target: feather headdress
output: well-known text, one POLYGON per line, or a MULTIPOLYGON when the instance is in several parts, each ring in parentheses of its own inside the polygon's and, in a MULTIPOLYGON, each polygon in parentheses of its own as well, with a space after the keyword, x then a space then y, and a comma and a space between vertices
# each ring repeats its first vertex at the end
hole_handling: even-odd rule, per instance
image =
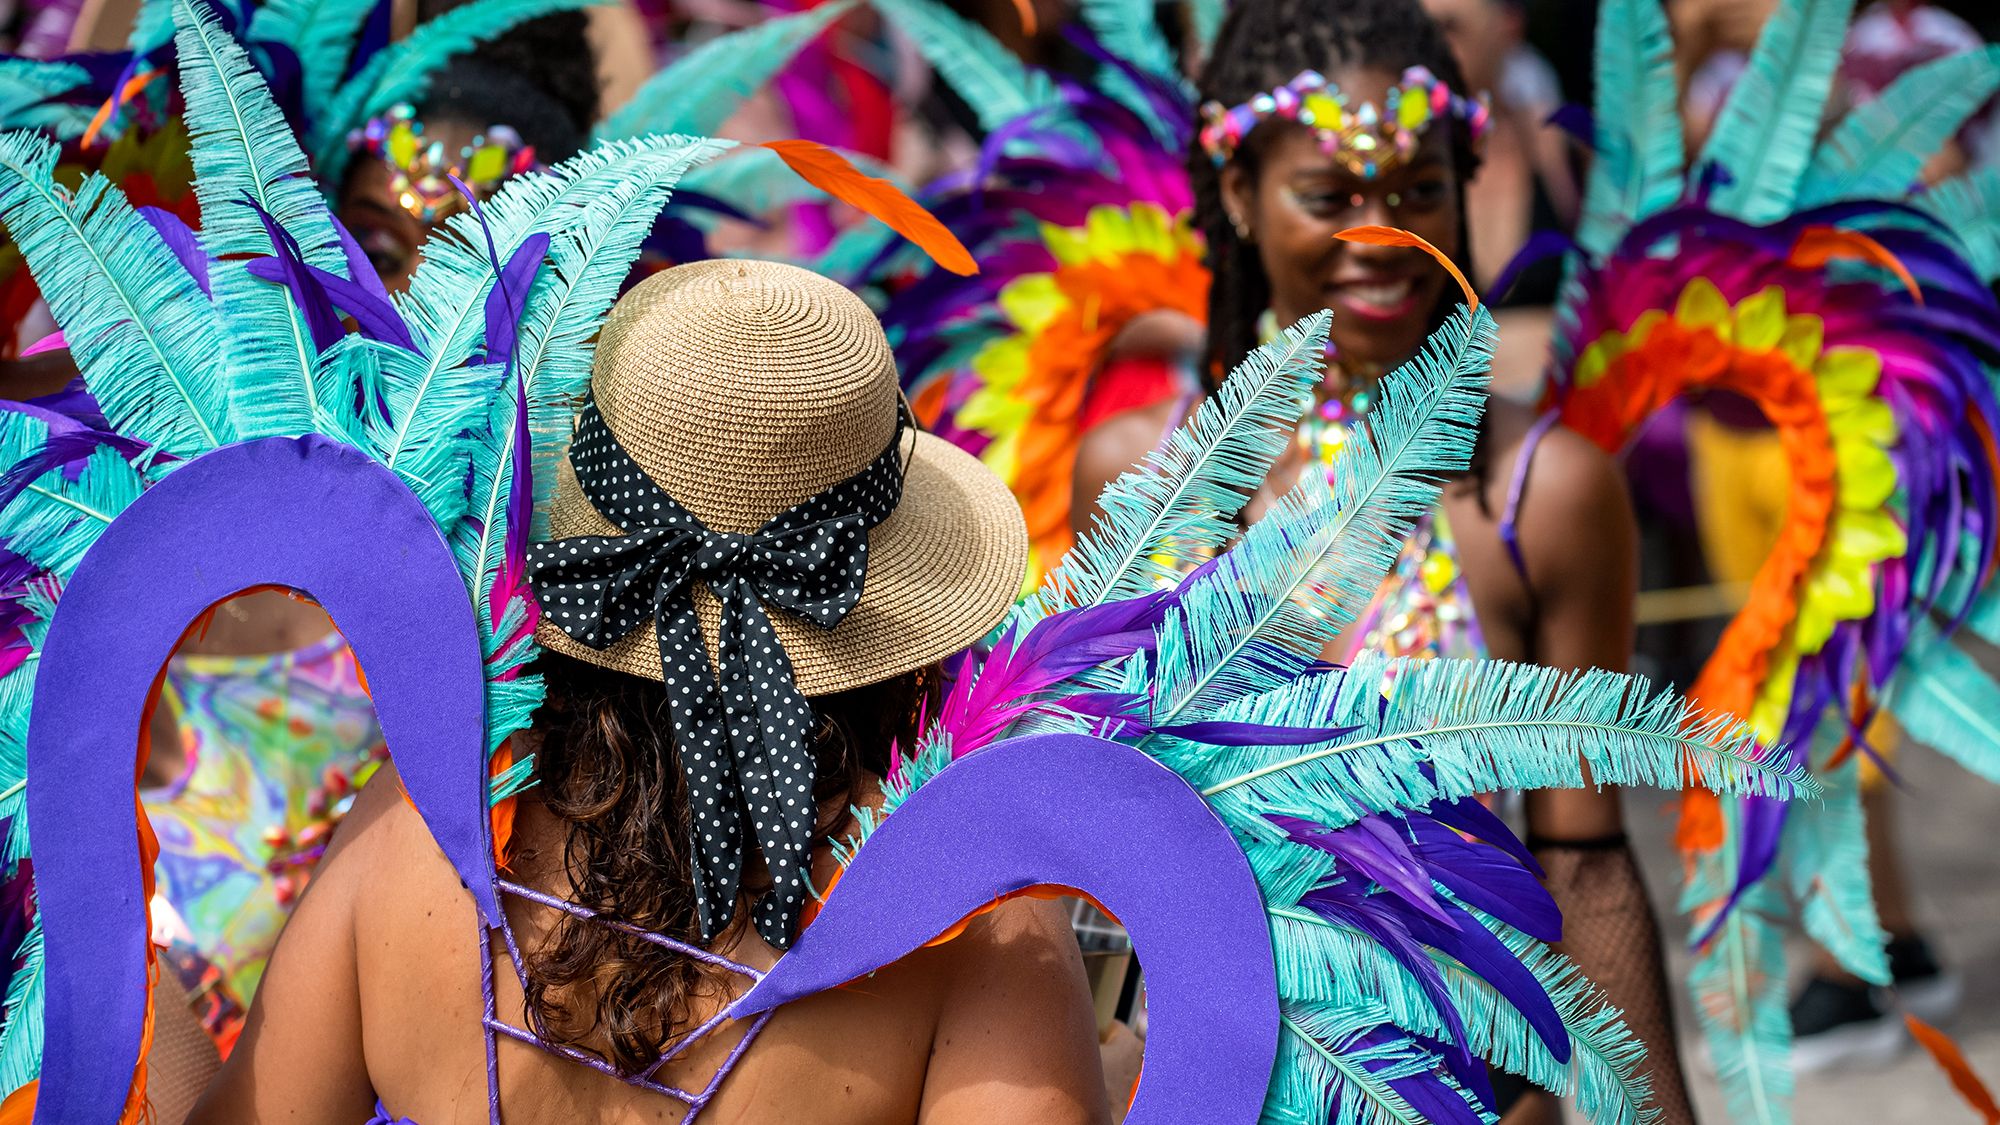
MULTIPOLYGON (((889 779, 883 811, 855 810, 863 830, 813 926, 839 927, 844 900, 916 862, 892 828, 906 814, 949 818, 955 776, 973 762, 992 770, 1033 732, 1084 731, 1137 750, 1176 772, 1241 848, 1261 900, 1275 974, 1275 1069, 1257 1104, 1203 1104, 1205 1114, 1260 1111, 1266 1121, 1490 1121, 1486 1061, 1561 1093, 1574 1093, 1591 1120, 1624 1124, 1650 1120, 1637 1043, 1595 989, 1545 943, 1559 937, 1559 918, 1524 847, 1471 795, 1500 788, 1580 785, 1586 763, 1598 781, 1676 787, 1686 780, 1727 793, 1781 799, 1811 791, 1803 767, 1759 746, 1746 727, 1609 672, 1566 673, 1496 662, 1362 658, 1349 668, 1326 668, 1316 658, 1389 566, 1411 523, 1434 503, 1440 480, 1470 460, 1494 329, 1486 311, 1461 311, 1408 366, 1386 379, 1374 422, 1343 450, 1333 480, 1310 479, 1222 554, 1163 587, 1158 556, 1185 554, 1241 505, 1240 476, 1260 477, 1279 450, 1258 418, 1278 403, 1289 410, 1315 377, 1328 314, 1304 322, 1247 360, 1163 450, 1110 487, 1102 520, 1018 613, 988 656, 962 665, 931 730, 889 779)), ((749 1012, 792 992, 824 953, 809 935, 740 1006, 749 1012)), ((1134 1119, 1169 1120, 1142 1081, 1134 1119)), ((981 848, 998 850, 1003 827, 981 826, 981 848)), ((954 920, 938 916, 908 928, 932 933, 954 920)), ((1119 829, 1143 834, 1142 816, 1119 829)))
POLYGON ((1696 1005, 1736 1115, 1763 1123, 1786 1120, 1790 1083, 1780 925, 1796 903, 1808 931, 1857 976, 1886 982, 1885 938, 1871 904, 1854 771, 1867 720, 1887 701, 1913 731, 1990 777, 2000 761, 1943 717, 1955 708, 1990 711, 1995 689, 1940 636, 1965 619, 1993 564, 1995 527, 1994 299, 1979 262, 1995 263, 1990 214, 1975 179, 1913 194, 1922 161, 2000 85, 2000 53, 1965 55, 1920 67, 1819 138, 1851 1, 1789 0, 1778 8, 1696 162, 1684 167, 1667 19, 1652 0, 1613 0, 1599 14, 1594 165, 1558 320, 1556 401, 1567 424, 1615 452, 1657 411, 1687 392, 1723 390, 1749 398, 1780 437, 1790 481, 1779 538, 1691 692, 1703 706, 1745 717, 1761 742, 1792 745, 1793 764, 1820 770, 1829 800, 1794 810, 1756 799, 1722 804, 1694 793, 1686 800, 1678 838, 1690 872, 1683 903, 1697 921, 1696 1005))

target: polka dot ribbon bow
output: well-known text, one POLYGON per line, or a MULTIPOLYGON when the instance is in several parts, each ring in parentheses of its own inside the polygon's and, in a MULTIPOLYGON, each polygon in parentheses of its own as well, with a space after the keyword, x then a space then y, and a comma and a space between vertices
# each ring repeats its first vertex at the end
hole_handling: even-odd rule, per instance
POLYGON ((861 597, 867 565, 867 532, 892 512, 902 493, 904 413, 887 448, 858 473, 789 509, 748 535, 712 531, 658 487, 619 445, 593 402, 584 409, 570 456, 583 490, 598 510, 628 534, 569 538, 530 546, 529 577, 544 614, 574 640, 595 649, 606 648, 652 617, 657 630, 664 682, 693 815, 696 899, 704 940, 713 940, 733 921, 746 849, 742 822, 747 815, 770 874, 773 889, 757 902, 754 920, 760 935, 778 949, 787 948, 804 899, 815 818, 811 707, 795 685, 792 667, 764 610, 767 604, 829 630, 841 621, 861 597), (711 668, 691 594, 695 583, 706 584, 722 605, 716 670, 711 668))

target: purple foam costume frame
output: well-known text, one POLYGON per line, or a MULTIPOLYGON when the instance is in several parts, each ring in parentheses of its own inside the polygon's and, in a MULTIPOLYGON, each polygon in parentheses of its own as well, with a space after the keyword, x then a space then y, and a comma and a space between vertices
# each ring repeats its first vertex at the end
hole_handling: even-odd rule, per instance
POLYGON ((313 435, 246 442, 207 453, 152 486, 114 520, 83 558, 62 592, 42 652, 27 742, 28 777, 63 777, 62 785, 29 785, 26 808, 36 836, 35 877, 45 932, 45 1041, 36 1122, 117 1122, 139 1057, 146 1008, 146 903, 142 900, 134 764, 146 695, 187 624, 210 606, 251 586, 283 584, 310 592, 338 624, 367 675, 385 740, 400 756, 404 786, 488 921, 499 918, 487 835, 483 666, 474 610, 453 558, 426 509, 392 472, 353 448, 313 435))
POLYGON ((1127 1125, 1257 1120, 1276 1058, 1280 1021, 1274 958, 1261 893, 1239 844, 1198 794, 1179 776, 1133 747, 1080 734, 1051 734, 1007 740, 955 762, 910 796, 863 845, 818 914, 782 959, 729 1010, 741 1019, 860 978, 925 944, 964 917, 1007 894, 1044 884, 1085 890, 1126 927, 1145 966, 1148 986, 1148 1034, 1145 1069, 1127 1125))
MULTIPOLYGON (((205 454, 148 489, 104 531, 65 586, 43 648, 28 739, 29 777, 63 776, 65 784, 27 789, 45 934, 45 1043, 36 1122, 116 1122, 138 1060, 146 1007, 146 905, 141 897, 134 759, 146 695, 188 622, 217 602, 254 585, 285 585, 309 591, 337 622, 368 677, 379 720, 406 792, 473 897, 485 925, 506 931, 488 833, 483 668, 474 610, 451 553, 422 504, 390 471, 358 451, 313 435, 248 442, 205 454)), ((1256 1120, 1276 1057, 1280 1017, 1267 918, 1254 876, 1231 833, 1181 777, 1133 748, 1080 733, 1010 739, 958 761, 912 795, 871 837, 797 944, 728 1013, 757 1021, 784 1003, 836 987, 896 961, 991 902, 1039 884, 1086 890, 1126 925, 1147 967, 1150 1024, 1146 1067, 1129 1123, 1256 1120)))

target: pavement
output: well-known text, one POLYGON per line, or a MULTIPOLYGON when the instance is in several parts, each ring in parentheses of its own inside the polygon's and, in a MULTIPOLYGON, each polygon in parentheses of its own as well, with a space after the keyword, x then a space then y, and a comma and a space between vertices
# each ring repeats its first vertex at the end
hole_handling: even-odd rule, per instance
MULTIPOLYGON (((2000 828, 2000 788, 1978 779, 1928 748, 1908 747, 1897 761, 1904 784, 1900 828, 1918 920, 1947 964, 1965 979, 1965 1000, 1957 1017, 1943 1028, 1957 1039, 1973 1069, 2000 1094, 2000 856, 1993 833, 2000 828)), ((1894 1064, 1880 1069, 1847 1071, 1801 1077, 1793 1117, 1800 1125, 1978 1125, 1980 1118, 1956 1093, 1926 1052, 1911 1044, 1894 1064)), ((1686 924, 1670 908, 1678 867, 1670 849, 1670 796, 1653 791, 1627 794, 1627 821, 1670 943, 1670 979, 1684 982, 1689 968, 1686 924)), ((1721 1091, 1700 1060, 1697 1032, 1685 988, 1677 988, 1678 1021, 1689 1078, 1702 1122, 1728 1122, 1721 1091)), ((1800 936, 1791 952, 1795 982, 1808 962, 1810 945, 1800 936)))

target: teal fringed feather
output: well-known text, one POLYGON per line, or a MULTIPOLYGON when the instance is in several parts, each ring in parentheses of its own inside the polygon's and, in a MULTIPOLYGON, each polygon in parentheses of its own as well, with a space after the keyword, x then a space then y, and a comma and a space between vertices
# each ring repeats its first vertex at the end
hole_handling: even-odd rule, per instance
POLYGON ((136 57, 149 56, 175 39, 176 19, 175 11, 181 0, 140 0, 126 44, 127 50, 136 57))
POLYGON ((1434 332, 1419 355, 1383 381, 1368 426, 1353 433, 1330 472, 1311 474, 1244 534, 1240 547, 1218 560, 1214 571, 1194 584, 1159 632, 1152 718, 1157 726, 1187 721, 1224 696, 1236 698, 1277 686, 1301 673, 1366 601, 1390 567, 1409 529, 1434 503, 1444 474, 1463 469, 1472 455, 1494 337, 1492 320, 1484 309, 1459 313, 1434 332))
POLYGON ((1156 5, 1150 0, 1081 0, 1081 16, 1088 29, 1104 49, 1145 73, 1161 78, 1178 78, 1180 74, 1178 62, 1158 22, 1156 5))
POLYGON ((38 282, 88 384, 114 427, 183 459, 237 438, 228 405, 227 382, 216 346, 217 322, 198 286, 153 229, 102 174, 91 173, 74 193, 57 187, 54 177, 60 148, 30 133, 0 135, 0 214, 38 282))
POLYGON ((1830 772, 1822 767, 1814 774, 1822 789, 1822 800, 1802 803, 1788 811, 1779 854, 1790 895, 1797 904, 1807 932, 1849 972, 1876 985, 1887 986, 1890 982, 1886 948, 1890 938, 1880 925, 1875 907, 1868 864, 1868 845, 1862 804, 1858 754, 1830 772))
MULTIPOLYGON (((1559 1096, 1575 1095, 1585 1118, 1598 1125, 1647 1125, 1659 1115, 1648 1103, 1651 1087, 1638 1068, 1645 1048, 1627 1029, 1620 1015, 1572 962, 1525 935, 1481 914, 1480 918, 1536 976, 1554 1003, 1570 1033, 1573 1051, 1571 1064, 1558 1063, 1519 1012, 1492 985, 1447 955, 1427 949, 1466 1027, 1472 1053, 1559 1096)), ((1347 1006, 1380 1002, 1395 1027, 1449 1042, 1449 1029, 1407 970, 1371 937, 1299 907, 1271 906, 1270 915, 1282 997, 1347 1006)))
POLYGON ((341 182, 348 157, 346 138, 349 132, 397 103, 420 101, 432 75, 454 55, 462 54, 528 20, 563 11, 581 10, 611 0, 471 0, 421 24, 408 36, 376 52, 359 72, 342 84, 312 128, 309 144, 317 173, 329 191, 341 182))
POLYGON ((274 42, 286 45, 299 57, 300 93, 304 121, 317 121, 326 110, 348 69, 365 22, 376 0, 267 0, 251 14, 247 37, 251 42, 274 42))
POLYGON ((1797 200, 1802 207, 1860 198, 1901 198, 1918 182, 1926 156, 1939 150, 2000 88, 2000 46, 1990 46, 1982 51, 1949 56, 1906 71, 1875 99, 1850 111, 1819 147, 1797 200))
POLYGON ((1949 229, 1982 279, 1990 283, 2000 279, 2000 170, 1989 166, 1978 168, 1942 183, 1916 196, 1912 202, 1949 229))
POLYGON ((0 1023, 0 1099, 39 1078, 43 1043, 44 943, 41 923, 38 916, 18 951, 12 957, 21 963, 9 983, 4 1006, 4 1023, 0 1023))
POLYGON ((1498 661, 1388 659, 1365 651, 1343 672, 1310 675, 1258 696, 1233 701, 1213 714, 1216 720, 1288 727, 1352 727, 1350 732, 1321 745, 1297 747, 1211 747, 1155 736, 1146 745, 1202 792, 1231 823, 1272 807, 1336 828, 1372 813, 1420 809, 1433 802, 1509 788, 1580 788, 1586 763, 1596 783, 1680 788, 1686 775, 1718 793, 1786 798, 1816 795, 1816 786, 1804 770, 1775 755, 1759 755, 1753 731, 1729 716, 1704 715, 1671 691, 1654 690, 1643 678, 1592 669, 1570 672, 1498 661), (1383 683, 1395 685, 1384 704, 1383 683), (1432 767, 1428 779, 1417 763, 1432 767))
MULTIPOLYGON (((1707 946, 1697 952, 1690 978, 1696 1015, 1704 1033, 1733 1119, 1747 1125, 1789 1125, 1793 1082, 1789 1054, 1792 1036, 1786 1004, 1786 979, 1782 927, 1787 913, 1780 895, 1765 883, 1751 889, 1727 916, 1707 946)), ((1727 878, 1725 873, 1711 872, 1710 879, 1727 878)))
POLYGON ((1894 683, 1886 703, 1908 738, 1937 750, 1988 781, 2000 782, 2000 687, 1989 672, 1954 640, 1940 637, 1935 628, 1926 623, 1918 627, 1914 659, 1894 683))
POLYGON ((237 258, 272 254, 270 239, 251 202, 273 218, 298 241, 308 264, 335 271, 345 267, 329 213, 313 184, 306 161, 271 94, 244 51, 207 5, 176 0, 177 48, 195 176, 194 187, 203 218, 202 245, 216 265, 210 270, 214 300, 232 330, 223 336, 223 352, 228 366, 231 410, 240 439, 308 433, 351 404, 321 402, 315 387, 316 352, 304 315, 285 288, 254 278, 237 258))
POLYGON ((1202 57, 1206 58, 1217 36, 1226 13, 1226 0, 1189 0, 1187 7, 1189 26, 1202 57))
POLYGON ((654 74, 626 102, 599 125, 592 136, 595 141, 625 139, 648 133, 705 134, 714 132, 748 98, 788 64, 795 55, 853 9, 858 0, 839 0, 767 20, 705 42, 654 74))
POLYGON ((910 39, 937 73, 973 109, 983 130, 991 131, 1008 122, 1061 102, 1058 92, 1044 71, 1029 68, 987 31, 934 0, 870 0, 872 4, 895 29, 910 39))
POLYGON ((1674 203, 1682 194, 1684 170, 1682 128, 1671 34, 1660 0, 1607 0, 1599 10, 1593 71, 1596 85, 1595 156, 1588 180, 1577 241, 1582 250, 1594 257, 1608 253, 1626 228, 1674 203))
MULTIPOLYGON (((85 553, 114 518, 137 498, 144 485, 138 472, 109 446, 99 446, 88 458, 74 481, 61 468, 53 469, 26 485, 0 512, 0 543, 58 578, 66 580, 85 553)), ((0 433, 40 426, 38 421, 13 414, 0 414, 0 433)))
POLYGON ((1770 223, 1790 213, 1821 129, 1821 116, 1836 70, 1854 0, 1800 0, 1779 5, 1763 31, 1746 69, 1728 97, 1700 157, 1700 164, 1719 163, 1731 179, 1715 189, 1710 204, 1715 211, 1755 224, 1770 223))
POLYGON ((1206 551, 1219 546, 1238 534, 1234 516, 1263 479, 1288 442, 1287 429, 1309 404, 1312 386, 1319 380, 1331 313, 1322 312, 1306 318, 1248 356, 1190 419, 1134 468, 1108 486, 1098 501, 1102 512, 1036 594, 1015 614, 1017 626, 1067 607, 1096 604, 1149 590, 1206 551))
POLYGON ((81 106, 49 105, 49 101, 82 88, 90 81, 88 72, 76 64, 21 58, 0 59, 0 129, 46 128, 80 114, 86 122, 95 110, 81 106))
POLYGON ((1264 1110, 1264 1122, 1324 1122, 1328 1125, 1424 1125, 1424 1119, 1390 1084, 1392 1080, 1424 1074, 1444 1083, 1440 1058, 1407 1036, 1396 1036, 1386 1043, 1363 1045, 1357 1041, 1388 1023, 1386 1010, 1379 1005, 1342 1006, 1281 1001, 1282 1028, 1279 1057, 1264 1110), (1327 1110, 1338 1107, 1330 1118, 1327 1110))

